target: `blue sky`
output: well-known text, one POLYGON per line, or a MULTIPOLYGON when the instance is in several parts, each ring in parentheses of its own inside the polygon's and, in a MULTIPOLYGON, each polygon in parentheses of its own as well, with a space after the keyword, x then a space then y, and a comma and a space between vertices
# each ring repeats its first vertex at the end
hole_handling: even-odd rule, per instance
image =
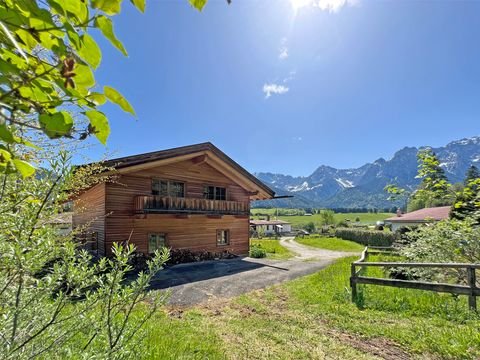
POLYGON ((356 167, 381 157, 389 158, 402 147, 424 145, 441 146, 452 140, 480 134, 480 2, 467 1, 267 0, 234 0, 229 7, 224 0, 210 0, 202 14, 191 8, 186 0, 147 0, 147 11, 142 15, 125 0, 121 14, 115 18, 116 33, 128 49, 129 57, 125 58, 108 43, 97 37, 103 50, 103 60, 96 76, 100 84, 114 86, 130 100, 138 115, 137 120, 110 104, 101 108, 110 118, 112 132, 106 148, 95 143, 86 153, 93 160, 100 159, 106 153, 110 156, 122 156, 202 142, 211 141, 251 172, 266 171, 297 175, 308 175, 322 164, 343 168, 356 167))

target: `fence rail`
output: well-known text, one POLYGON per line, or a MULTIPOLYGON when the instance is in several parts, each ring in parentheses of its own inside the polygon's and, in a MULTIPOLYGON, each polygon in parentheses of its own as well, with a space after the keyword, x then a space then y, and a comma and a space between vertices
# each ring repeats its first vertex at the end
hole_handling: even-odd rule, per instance
POLYGON ((458 263, 416 263, 394 262, 367 262, 370 253, 379 254, 386 253, 391 254, 397 250, 389 247, 370 247, 366 246, 359 259, 351 264, 351 271, 350 284, 352 291, 352 301, 356 302, 358 297, 357 284, 364 284, 395 287, 400 288, 407 288, 455 294, 468 296, 469 309, 477 311, 477 304, 476 297, 480 296, 480 289, 476 284, 476 270, 480 268, 480 264, 458 263), (439 283, 413 280, 388 279, 362 276, 362 272, 368 267, 381 267, 426 268, 439 268, 462 269, 466 269, 466 281, 467 285, 439 283))

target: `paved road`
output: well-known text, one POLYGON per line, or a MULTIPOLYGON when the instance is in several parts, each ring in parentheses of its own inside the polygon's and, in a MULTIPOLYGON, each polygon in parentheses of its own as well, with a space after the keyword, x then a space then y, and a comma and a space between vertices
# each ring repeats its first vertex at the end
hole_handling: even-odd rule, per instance
POLYGON ((236 296, 253 290, 258 289, 316 272, 330 264, 337 258, 350 255, 352 253, 342 253, 310 248, 297 243, 291 237, 280 240, 284 246, 295 252, 297 256, 290 260, 253 259, 248 257, 177 265, 160 272, 152 283, 152 289, 165 289, 170 288, 171 292, 169 303, 175 305, 188 306, 208 301, 214 298, 226 298, 236 296))

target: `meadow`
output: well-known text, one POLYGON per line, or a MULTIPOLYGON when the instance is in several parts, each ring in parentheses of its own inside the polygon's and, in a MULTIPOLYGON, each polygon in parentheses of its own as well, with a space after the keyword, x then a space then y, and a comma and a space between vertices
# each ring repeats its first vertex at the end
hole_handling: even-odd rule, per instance
POLYGON ((270 239, 264 238, 260 239, 250 238, 250 246, 255 245, 261 246, 265 250, 267 254, 267 258, 278 260, 282 260, 290 258, 296 255, 281 245, 277 239, 270 239))
MULTIPOLYGON (((392 213, 370 213, 334 213, 334 221, 336 225, 339 221, 344 221, 354 225, 375 225, 376 222, 395 215, 392 213), (357 218, 359 218, 360 222, 356 222, 357 218)), ((314 214, 310 216, 303 215, 285 216, 277 216, 278 219, 290 222, 294 228, 300 228, 310 222, 314 223, 317 228, 323 225, 320 214, 314 214)), ((250 210, 254 219, 262 218, 265 217, 258 214, 269 215, 275 217, 276 209, 269 209, 255 208, 250 210)))
POLYGON ((316 234, 302 237, 298 237, 294 240, 301 244, 313 247, 318 248, 335 251, 356 252, 362 252, 365 246, 352 241, 346 240, 340 238, 332 237, 326 237, 316 234))
POLYGON ((279 285, 249 293, 233 299, 217 299, 192 308, 166 308, 147 323, 144 344, 138 356, 142 359, 247 359, 335 358, 339 359, 408 358, 452 358, 475 359, 480 357, 480 315, 468 311, 465 297, 456 298, 448 295, 414 290, 367 286, 362 287, 363 300, 360 306, 351 302, 349 286, 350 263, 357 257, 350 257, 339 261, 320 272, 279 285))

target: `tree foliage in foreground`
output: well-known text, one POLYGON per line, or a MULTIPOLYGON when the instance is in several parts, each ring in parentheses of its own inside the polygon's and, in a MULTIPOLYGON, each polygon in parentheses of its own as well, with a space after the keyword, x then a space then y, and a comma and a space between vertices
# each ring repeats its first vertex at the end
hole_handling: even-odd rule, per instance
MULTIPOLYGON (((90 254, 78 248, 74 237, 87 229, 76 229, 73 234, 61 236, 53 224, 67 198, 102 180, 102 169, 85 167, 73 174, 66 155, 57 151, 43 152, 40 147, 46 139, 49 146, 56 143, 48 140, 62 139, 83 140, 93 134, 102 143, 106 143, 110 130, 107 118, 98 108, 107 101, 117 104, 125 111, 134 114, 133 108, 118 90, 106 86, 99 90, 93 74, 101 61, 101 51, 90 33, 92 29, 102 34, 126 56, 126 50, 114 33, 112 16, 120 12, 123 0, 0 0, 0 359, 30 359, 34 358, 59 359, 71 358, 112 359, 134 357, 134 345, 142 340, 141 327, 165 300, 164 293, 147 293, 149 283, 168 258, 168 250, 157 253, 147 264, 145 271, 133 275, 130 260, 135 249, 130 245, 114 245, 112 258, 95 261, 90 254), (48 171, 39 171, 34 177, 34 164, 47 162, 48 171)), ((146 0, 130 0, 139 10, 144 11, 146 0)), ((207 0, 190 0, 191 4, 200 10, 207 0)))
MULTIPOLYGON (((407 236, 409 244, 401 251, 409 262, 435 262, 444 263, 448 262, 469 263, 480 263, 480 229, 471 218, 466 218, 462 220, 450 219, 441 221, 430 226, 422 226, 415 230, 408 233, 407 236)), ((416 274, 420 277, 442 282, 448 282, 453 280, 456 282, 465 283, 467 278, 464 269, 423 269, 421 270, 416 270, 416 274)))
POLYGON ((165 299, 164 293, 146 293, 151 280, 168 258, 168 250, 156 254, 148 263, 147 269, 136 276, 131 275, 130 258, 135 249, 130 245, 114 245, 112 258, 104 258, 95 262, 90 254, 79 249, 73 238, 85 229, 78 229, 72 234, 60 236, 52 223, 57 217, 72 188, 79 190, 91 186, 91 174, 99 171, 83 170, 83 176, 77 172, 74 177, 63 156, 58 160, 51 160, 51 171, 21 180, 15 175, 2 175, 0 193, 0 359, 28 359, 40 356, 47 358, 122 358, 131 356, 134 345, 141 339, 140 329, 165 299), (139 315, 136 311, 146 301, 150 302, 148 308, 139 315))
MULTIPOLYGON (((36 148, 29 138, 32 134, 45 136, 51 139, 65 138, 82 140, 93 134, 101 143, 105 144, 110 133, 108 117, 98 108, 108 101, 118 105, 123 110, 135 116, 134 109, 119 91, 109 86, 99 87, 94 76, 94 72, 102 61, 102 51, 91 35, 92 31, 101 34, 116 48, 127 57, 127 50, 115 34, 112 17, 121 11, 124 0, 0 0, 0 172, 5 173, 20 172, 24 177, 34 174, 34 168, 22 150, 25 147, 36 148)), ((145 9, 145 0, 131 0, 132 4, 142 13, 145 9)), ((206 5, 206 0, 189 0, 190 4, 200 10, 206 5)))

